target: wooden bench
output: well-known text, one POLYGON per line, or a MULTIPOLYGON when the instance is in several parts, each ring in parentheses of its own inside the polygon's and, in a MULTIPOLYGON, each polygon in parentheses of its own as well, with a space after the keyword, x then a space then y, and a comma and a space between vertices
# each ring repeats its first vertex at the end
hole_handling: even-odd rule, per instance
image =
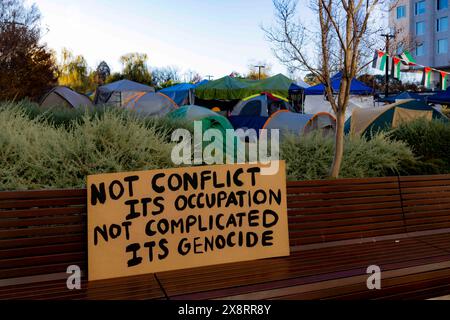
POLYGON ((450 293, 450 175, 374 178, 370 179, 343 179, 331 181, 288 182, 288 207, 291 256, 187 269, 125 278, 88 282, 83 278, 81 290, 68 290, 66 286, 66 270, 69 265, 79 265, 84 272, 86 267, 86 190, 65 190, 10 192, 0 192, 0 299, 281 299, 430 298, 450 293), (367 290, 367 267, 371 265, 378 265, 382 271, 382 290, 367 290))

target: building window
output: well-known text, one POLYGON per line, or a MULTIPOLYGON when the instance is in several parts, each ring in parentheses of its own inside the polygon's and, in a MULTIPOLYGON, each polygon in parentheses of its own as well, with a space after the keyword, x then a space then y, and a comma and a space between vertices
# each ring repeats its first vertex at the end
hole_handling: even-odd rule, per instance
POLYGON ((423 21, 419 22, 417 22, 416 25, 416 35, 421 35, 425 34, 425 22, 423 21))
POLYGON ((415 15, 420 15, 425 13, 426 9, 426 2, 424 1, 420 1, 415 3, 415 15))
POLYGON ((415 52, 417 57, 424 56, 425 54, 425 48, 424 44, 419 44, 416 48, 415 52))
POLYGON ((448 0, 437 0, 437 10, 440 10, 448 8, 448 0))
POLYGON ((448 52, 448 40, 446 39, 440 39, 438 40, 437 49, 437 53, 440 54, 444 54, 448 52))
POLYGON ((437 26, 436 31, 439 32, 447 31, 448 29, 448 17, 444 17, 437 19, 437 26))
POLYGON ((406 7, 404 6, 398 6, 396 12, 397 10, 397 19, 398 19, 402 18, 406 16, 406 7))

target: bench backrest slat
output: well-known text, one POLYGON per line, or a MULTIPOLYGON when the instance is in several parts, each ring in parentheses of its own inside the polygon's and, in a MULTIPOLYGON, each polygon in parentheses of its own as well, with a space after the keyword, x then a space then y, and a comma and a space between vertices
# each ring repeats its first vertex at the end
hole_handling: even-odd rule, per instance
POLYGON ((402 194, 403 206, 405 217, 405 221, 408 232, 432 230, 437 229, 450 228, 450 175, 436 175, 426 179, 420 176, 410 177, 400 177, 400 186, 402 194))
POLYGON ((0 192, 0 279, 53 273, 66 272, 68 266, 74 263, 85 269, 87 252, 86 239, 86 190, 51 190, 4 192, 0 192))
POLYGON ((397 177, 388 177, 386 178, 358 179, 344 179, 329 181, 310 181, 287 183, 290 242, 291 246, 370 237, 400 233, 405 232, 397 177))

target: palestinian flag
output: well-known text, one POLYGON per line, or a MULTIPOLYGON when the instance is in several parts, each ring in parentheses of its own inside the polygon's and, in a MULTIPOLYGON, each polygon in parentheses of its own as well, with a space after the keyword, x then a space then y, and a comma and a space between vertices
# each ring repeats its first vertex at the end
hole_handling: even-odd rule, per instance
POLYGON ((425 67, 423 71, 422 85, 426 87, 426 88, 430 88, 431 86, 431 79, 432 69, 428 67, 425 67))
POLYGON ((392 68, 391 73, 394 78, 400 80, 401 76, 400 68, 401 66, 401 61, 403 61, 399 58, 394 56, 392 59, 392 68))
POLYGON ((416 65, 416 61, 408 51, 404 51, 401 55, 402 62, 407 65, 416 65))
POLYGON ((376 50, 373 62, 372 67, 379 70, 384 71, 386 67, 386 64, 387 54, 379 50, 376 50))
POLYGON ((447 88, 447 79, 448 73, 443 71, 440 71, 441 79, 441 90, 446 90, 447 88))

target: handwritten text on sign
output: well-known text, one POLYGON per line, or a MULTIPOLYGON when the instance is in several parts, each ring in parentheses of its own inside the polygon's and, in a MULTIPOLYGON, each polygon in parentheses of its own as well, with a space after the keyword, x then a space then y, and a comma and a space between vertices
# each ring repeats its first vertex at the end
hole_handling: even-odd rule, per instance
POLYGON ((259 165, 246 164, 208 166, 135 172, 93 175, 88 177, 88 247, 89 280, 103 279, 215 264, 279 256, 289 255, 286 198, 285 171, 284 162, 280 162, 280 169, 276 175, 261 175, 259 165))

